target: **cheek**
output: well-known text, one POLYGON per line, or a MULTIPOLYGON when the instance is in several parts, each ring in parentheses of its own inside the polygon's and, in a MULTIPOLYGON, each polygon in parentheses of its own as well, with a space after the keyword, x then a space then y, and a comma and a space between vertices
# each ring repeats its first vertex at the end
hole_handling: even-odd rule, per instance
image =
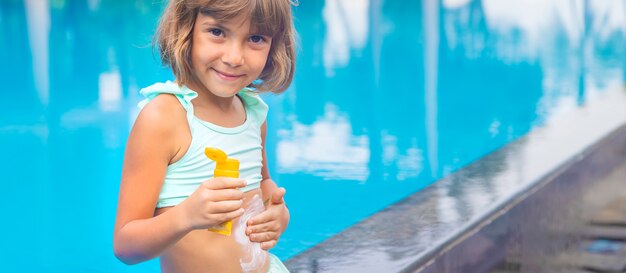
POLYGON ((190 54, 190 60, 191 66, 195 68, 196 67, 201 63, 201 56, 199 53, 199 49, 198 51, 197 46, 193 45, 190 54))
POLYGON ((206 63, 212 60, 216 56, 212 56, 219 50, 209 43, 198 38, 197 42, 192 45, 191 56, 192 66, 195 67, 201 66, 206 63))
POLYGON ((264 68, 269 60, 269 50, 265 52, 254 52, 256 53, 254 57, 251 61, 251 65, 255 67, 256 70, 259 70, 259 74, 264 68))

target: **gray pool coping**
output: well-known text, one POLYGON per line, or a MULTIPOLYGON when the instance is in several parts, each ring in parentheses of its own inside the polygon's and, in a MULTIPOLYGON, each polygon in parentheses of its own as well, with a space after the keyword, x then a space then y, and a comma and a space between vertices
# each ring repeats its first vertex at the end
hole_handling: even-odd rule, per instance
MULTIPOLYGON (((583 160, 611 136, 620 140, 626 139, 626 92, 620 87, 596 93, 583 105, 553 116, 542 126, 534 129, 523 137, 490 154, 397 203, 381 211, 285 262, 292 273, 311 272, 429 272, 429 264, 436 264, 435 260, 492 222, 547 181, 553 180, 566 169, 583 160)), ((484 256, 463 255, 454 259, 471 260, 484 259, 484 256)), ((626 160, 621 155, 614 156, 611 160, 626 160)), ((609 143, 603 146, 604 150, 611 151, 605 146, 617 144, 609 143)), ((458 265, 468 262, 459 260, 458 265)), ((475 253, 486 253, 478 249, 475 253)), ((476 247, 485 247, 476 243, 476 247)))

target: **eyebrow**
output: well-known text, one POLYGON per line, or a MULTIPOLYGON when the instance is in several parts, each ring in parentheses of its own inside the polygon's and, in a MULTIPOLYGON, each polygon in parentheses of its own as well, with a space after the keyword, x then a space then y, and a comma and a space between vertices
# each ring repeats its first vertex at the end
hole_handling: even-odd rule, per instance
POLYGON ((206 21, 205 21, 200 25, 203 26, 211 26, 219 28, 226 31, 229 31, 229 28, 224 25, 220 23, 213 23, 206 21))
MULTIPOLYGON (((199 25, 201 26, 199 27, 213 27, 218 28, 228 33, 232 32, 231 31, 229 28, 222 24, 218 22, 217 23, 213 23, 205 21, 199 25)), ((258 31, 252 31, 251 29, 250 34, 265 36, 272 38, 272 35, 268 33, 262 33, 258 31)))

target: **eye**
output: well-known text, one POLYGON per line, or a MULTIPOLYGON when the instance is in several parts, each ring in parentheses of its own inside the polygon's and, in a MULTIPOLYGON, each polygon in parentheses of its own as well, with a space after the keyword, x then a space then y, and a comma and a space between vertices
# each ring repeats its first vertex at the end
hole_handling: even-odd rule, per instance
POLYGON ((214 28, 213 29, 209 29, 208 32, 215 36, 221 36, 225 33, 220 29, 214 28))
POLYGON ((252 35, 249 39, 251 42, 256 44, 261 43, 266 41, 266 40, 263 36, 257 35, 252 35))

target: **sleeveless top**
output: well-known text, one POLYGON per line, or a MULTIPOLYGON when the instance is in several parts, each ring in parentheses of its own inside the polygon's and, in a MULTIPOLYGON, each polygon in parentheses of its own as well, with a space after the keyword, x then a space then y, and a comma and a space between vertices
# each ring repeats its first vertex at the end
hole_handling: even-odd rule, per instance
POLYGON ((183 85, 168 81, 164 83, 156 83, 139 91, 146 98, 137 105, 141 109, 159 94, 174 94, 187 112, 187 120, 191 134, 191 143, 187 151, 180 160, 168 166, 163 186, 158 199, 157 208, 175 206, 184 200, 200 186, 202 182, 213 177, 213 173, 216 163, 205 156, 204 151, 205 147, 212 147, 220 149, 229 156, 240 161, 240 177, 246 180, 247 185, 240 190, 245 191, 259 188, 262 177, 261 173, 262 165, 262 148, 261 127, 267 115, 268 107, 258 95, 246 87, 237 94, 243 102, 246 113, 246 119, 244 123, 236 127, 222 127, 197 118, 194 114, 192 100, 197 97, 197 93, 183 85))

